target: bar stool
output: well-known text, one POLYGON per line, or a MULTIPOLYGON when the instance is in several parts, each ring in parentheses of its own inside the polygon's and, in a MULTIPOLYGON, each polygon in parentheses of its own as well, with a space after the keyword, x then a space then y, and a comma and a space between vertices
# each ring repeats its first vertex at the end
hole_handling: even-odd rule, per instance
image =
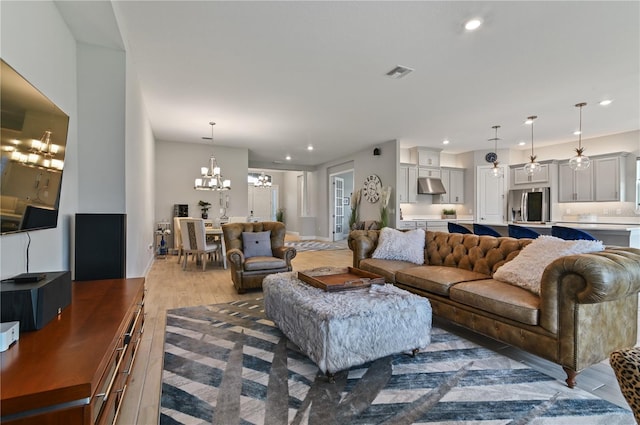
POLYGON ((476 223, 474 223, 473 226, 473 233, 477 235, 487 235, 496 237, 500 237, 503 236, 494 229, 488 226, 476 223))
POLYGON ((598 240, 593 236, 585 231, 578 229, 553 225, 551 231, 552 236, 560 238, 566 240, 598 240))
POLYGON ((517 239, 524 238, 529 238, 534 239, 540 236, 539 233, 529 228, 517 225, 509 224, 508 227, 508 232, 509 236, 517 239))
POLYGON ((449 233, 450 233, 471 234, 472 232, 466 227, 452 222, 448 222, 447 224, 449 233))

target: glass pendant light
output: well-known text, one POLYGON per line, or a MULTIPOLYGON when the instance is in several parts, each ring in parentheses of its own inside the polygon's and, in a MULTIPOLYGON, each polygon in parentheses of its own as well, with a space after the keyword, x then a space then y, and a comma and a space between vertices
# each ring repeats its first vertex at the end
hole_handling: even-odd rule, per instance
POLYGON ((493 162, 493 167, 491 170, 491 176, 496 178, 500 178, 503 177, 503 171, 501 167, 499 167, 499 165, 497 153, 497 141, 500 140, 497 136, 498 128, 500 128, 500 126, 499 125, 495 125, 491 127, 495 130, 495 134, 494 138, 488 140, 490 141, 494 141, 494 148, 495 158, 493 162))
POLYGON ((530 162, 524 165, 524 169, 527 175, 532 175, 538 172, 541 167, 539 162, 535 162, 537 157, 534 155, 533 138, 533 127, 534 127, 533 123, 537 116, 527 116, 527 122, 530 122, 531 128, 531 149, 530 162))
POLYGON ((580 102, 574 106, 580 108, 579 134, 579 146, 575 149, 576 155, 569 160, 569 164, 570 168, 576 171, 586 170, 590 165, 590 160, 587 155, 583 155, 584 149, 581 145, 582 125, 582 107, 588 105, 584 102, 580 102))

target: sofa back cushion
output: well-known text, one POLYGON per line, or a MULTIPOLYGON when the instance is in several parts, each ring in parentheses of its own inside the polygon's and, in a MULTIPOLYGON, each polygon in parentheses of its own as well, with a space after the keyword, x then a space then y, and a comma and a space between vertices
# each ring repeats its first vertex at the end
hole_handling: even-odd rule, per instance
POLYGON ((464 234, 426 231, 426 247, 425 264, 454 267, 469 270, 491 276, 500 266, 516 257, 522 249, 532 241, 531 239, 518 239, 506 237, 481 236, 473 234, 464 234))

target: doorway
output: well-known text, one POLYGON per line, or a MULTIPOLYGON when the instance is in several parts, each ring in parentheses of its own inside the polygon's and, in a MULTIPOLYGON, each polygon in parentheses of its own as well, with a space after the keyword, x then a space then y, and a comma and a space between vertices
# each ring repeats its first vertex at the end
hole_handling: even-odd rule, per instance
POLYGON ((506 166, 500 165, 503 172, 501 177, 497 178, 492 176, 492 167, 488 166, 479 166, 477 169, 477 188, 476 210, 477 212, 476 219, 480 224, 493 223, 502 223, 506 220, 505 215, 506 208, 505 203, 505 175, 509 175, 506 166))
POLYGON ((330 204, 329 209, 330 213, 331 233, 333 241, 338 241, 346 239, 349 233, 349 220, 351 212, 350 205, 350 201, 353 190, 354 173, 352 169, 333 174, 330 174, 330 204))

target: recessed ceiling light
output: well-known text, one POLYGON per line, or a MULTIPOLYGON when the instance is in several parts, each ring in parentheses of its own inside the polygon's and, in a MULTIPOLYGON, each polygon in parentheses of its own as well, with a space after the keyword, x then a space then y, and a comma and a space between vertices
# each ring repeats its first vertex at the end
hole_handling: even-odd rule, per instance
POLYGON ((607 106, 611 104, 612 102, 612 100, 608 99, 606 99, 601 101, 598 103, 602 106, 607 106))
POLYGON ((446 145, 450 143, 450 141, 448 140, 443 140, 442 144, 446 145))
POLYGON ((469 31, 471 31, 475 30, 481 26, 482 22, 480 19, 476 18, 470 20, 465 23, 465 29, 469 31))
POLYGON ((526 143, 525 141, 521 141, 517 144, 520 146, 524 146, 526 143))
POLYGON ((312 145, 309 145, 307 148, 308 151, 313 151, 313 149, 314 149, 312 145))
POLYGON ((285 159, 288 161, 292 160, 291 159, 291 156, 289 155, 287 155, 285 159))
POLYGON ((573 132, 573 135, 577 135, 576 136, 581 134, 581 131, 577 130, 573 132))

